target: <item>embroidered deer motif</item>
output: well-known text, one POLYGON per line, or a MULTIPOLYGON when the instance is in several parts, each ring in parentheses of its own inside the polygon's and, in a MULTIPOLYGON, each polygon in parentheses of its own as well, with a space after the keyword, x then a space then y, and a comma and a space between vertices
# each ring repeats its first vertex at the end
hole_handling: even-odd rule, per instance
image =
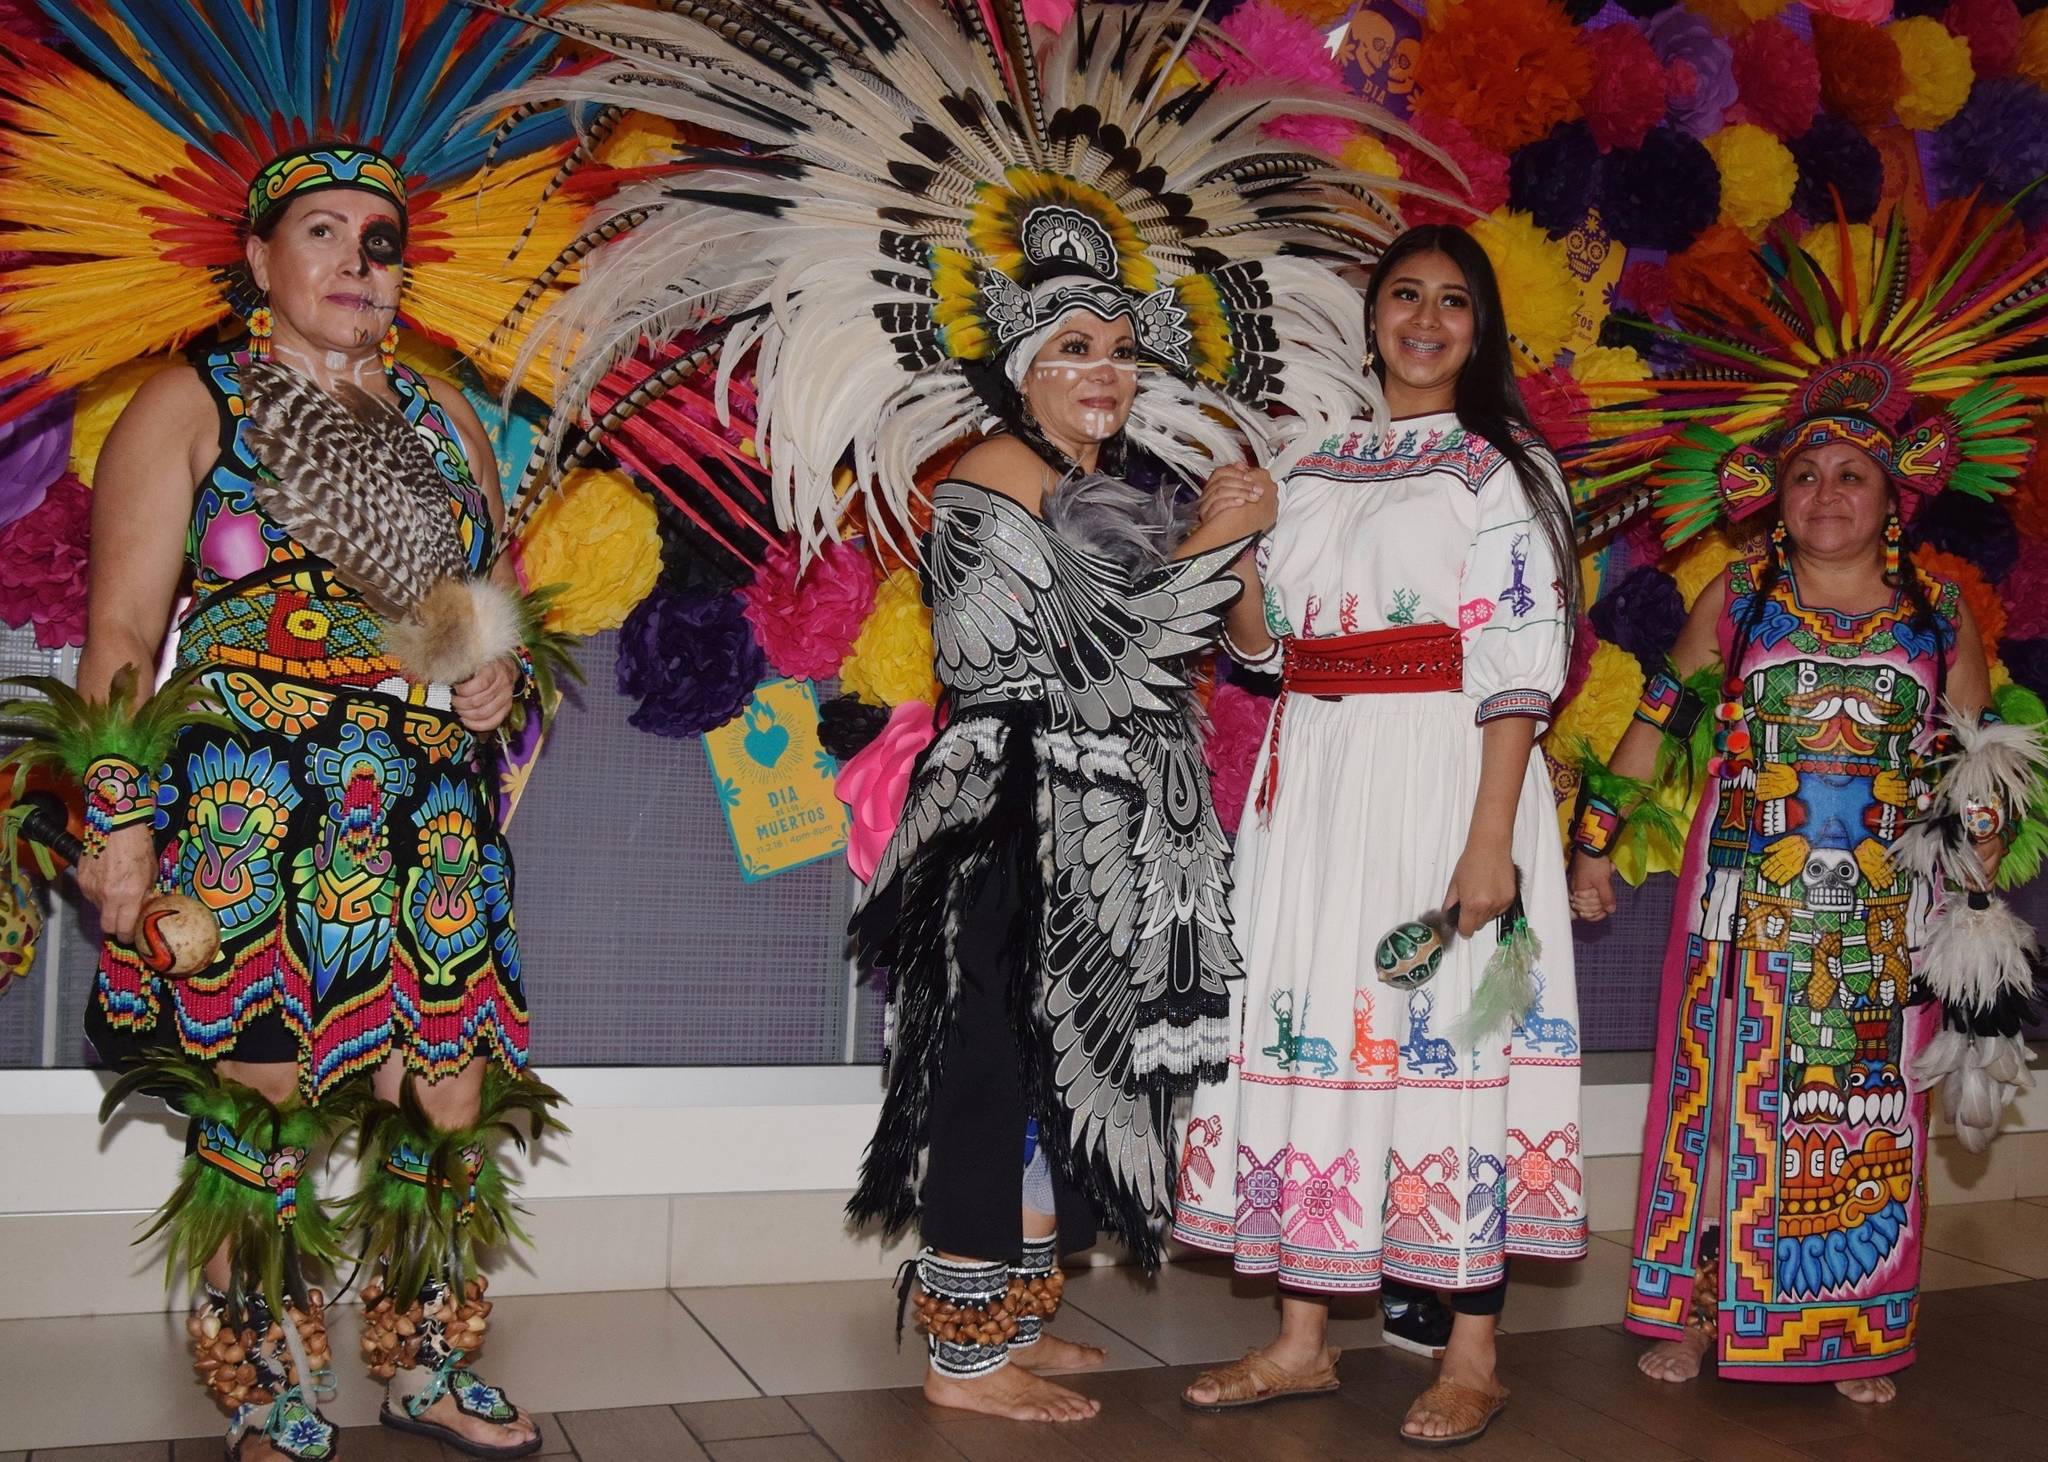
POLYGON ((1514 616, 1519 619, 1528 615, 1535 606, 1535 595, 1525 583, 1525 572, 1528 554, 1529 537, 1528 533, 1520 533, 1511 541, 1510 560, 1513 572, 1512 582, 1501 593, 1500 602, 1508 606, 1514 616))
POLYGON ((1433 1073, 1441 1077, 1453 1076, 1456 1071, 1456 1057, 1451 1045, 1444 1037, 1428 1035, 1427 1026, 1433 1007, 1433 998, 1428 990, 1421 990, 1411 999, 1409 1007, 1409 1037, 1398 1049, 1410 1071, 1420 1075, 1433 1073))
MULTIPOLYGON (((1262 1053, 1273 1058, 1281 1070, 1293 1070, 1297 1063, 1312 1068, 1317 1075, 1330 1076, 1336 1073, 1338 1066, 1334 1045, 1325 1038, 1294 1034, 1293 998, 1291 991, 1283 990, 1275 993, 1270 1003, 1276 1020, 1277 1032, 1275 1044, 1262 1048, 1262 1053)), ((1306 1005, 1304 1001, 1303 1020, 1305 1025, 1306 1005)))
POLYGON ((1374 999, 1371 990, 1358 989, 1354 997, 1354 1042, 1351 1058, 1355 1070, 1361 1074, 1368 1074, 1376 1070, 1392 1073, 1398 1064, 1399 1046, 1394 1039, 1376 1039, 1373 1034, 1374 999))
POLYGON ((1420 592, 1396 587, 1393 594, 1393 606, 1386 614, 1389 625, 1406 626, 1414 624, 1416 611, 1420 603, 1420 592))
POLYGON ((1575 1024, 1565 1019, 1542 1014, 1545 985, 1544 975, 1540 969, 1534 972, 1535 1000, 1520 1027, 1526 1045, 1533 1050, 1555 1047, 1557 1055, 1565 1057, 1577 1055, 1580 1050, 1575 1024))

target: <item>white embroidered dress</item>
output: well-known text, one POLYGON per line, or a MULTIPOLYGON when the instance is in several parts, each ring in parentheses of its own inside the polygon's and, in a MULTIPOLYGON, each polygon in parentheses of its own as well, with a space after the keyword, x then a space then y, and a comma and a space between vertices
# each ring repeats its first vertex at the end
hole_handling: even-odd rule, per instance
POLYGON ((1384 932, 1441 903, 1464 843, 1480 777, 1482 724, 1500 715, 1547 715, 1567 673, 1563 590, 1517 474, 1498 451, 1447 413, 1395 422, 1381 438, 1360 421, 1303 460, 1283 481, 1278 522, 1260 551, 1268 621, 1275 635, 1326 636, 1437 622, 1461 627, 1464 692, 1290 697, 1281 725, 1279 782, 1268 821, 1248 804, 1236 843, 1234 921, 1248 976, 1234 991, 1240 1042, 1227 1080, 1197 1092, 1182 1136, 1174 1237, 1305 1291, 1377 1290, 1384 1276, 1435 1288, 1483 1288, 1502 1278, 1507 1253, 1566 1260, 1587 1250, 1579 1139, 1579 1040, 1564 867, 1549 783, 1536 756, 1524 777, 1512 841, 1528 916, 1543 945, 1538 1006, 1512 1037, 1486 1049, 1455 1050, 1445 1035, 1466 1007, 1495 943, 1492 926, 1451 946, 1434 978, 1411 994, 1378 981, 1373 955, 1384 932))

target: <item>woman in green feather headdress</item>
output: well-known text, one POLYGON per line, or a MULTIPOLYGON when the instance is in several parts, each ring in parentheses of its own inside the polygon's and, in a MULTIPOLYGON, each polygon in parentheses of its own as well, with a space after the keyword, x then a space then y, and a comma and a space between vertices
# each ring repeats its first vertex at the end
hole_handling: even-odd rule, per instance
POLYGON ((1696 322, 1680 337, 1702 360, 1625 409, 1624 435, 1595 446, 1585 461, 1622 463, 1613 493, 1647 480, 1669 544, 1725 519, 1774 518, 1769 534, 1706 588, 1608 765, 1588 763, 1573 829, 1572 904, 1578 918, 1597 922, 1615 909, 1612 854, 1660 816, 1654 778, 1685 778, 1698 792, 1665 964, 1625 1323, 1654 1341, 1639 1366, 1660 1381, 1690 1381, 1711 1356, 1725 1379, 1830 1383, 1853 1401, 1885 1403, 1913 1357, 1931 1091, 1939 1087, 1963 1142, 1981 1148, 2025 1070, 2018 1034, 2032 1000, 2031 936, 1989 893, 2012 833, 2038 799, 2042 747, 2031 729, 1997 724, 1984 646, 1958 585, 1917 568, 1903 546, 1913 510, 1934 491, 2001 492, 2012 473, 2020 394, 1989 379, 2028 369, 2018 350, 2038 329, 2040 259, 1991 268, 1999 219, 1972 241, 1956 229, 1913 266, 1897 222, 1861 258, 1840 229, 1834 282, 1787 242, 1765 257, 1772 296, 1729 295, 1732 319, 1696 322))

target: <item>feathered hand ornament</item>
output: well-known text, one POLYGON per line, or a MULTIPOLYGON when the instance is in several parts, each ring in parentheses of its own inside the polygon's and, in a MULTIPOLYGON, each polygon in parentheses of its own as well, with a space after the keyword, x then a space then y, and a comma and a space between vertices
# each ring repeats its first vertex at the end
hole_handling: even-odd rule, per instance
POLYGON ((249 447, 265 469, 253 486, 261 508, 303 546, 326 560, 384 621, 385 646, 412 680, 455 685, 491 661, 519 650, 525 638, 520 597, 470 569, 449 500, 446 480, 420 436, 397 409, 344 382, 332 395, 309 379, 273 360, 252 360, 243 372, 249 447))

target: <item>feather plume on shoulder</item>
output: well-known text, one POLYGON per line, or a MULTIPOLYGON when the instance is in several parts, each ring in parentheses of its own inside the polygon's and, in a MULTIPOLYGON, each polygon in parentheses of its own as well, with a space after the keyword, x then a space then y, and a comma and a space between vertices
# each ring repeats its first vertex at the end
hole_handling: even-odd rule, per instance
POLYGON ((331 394, 303 375, 271 360, 252 360, 242 371, 249 448, 264 468, 252 486, 260 507, 305 549, 327 561, 383 621, 385 646, 414 680, 424 683, 455 683, 519 646, 521 621, 515 596, 486 578, 472 577, 451 511, 446 480, 416 431, 397 408, 347 384, 331 394))

